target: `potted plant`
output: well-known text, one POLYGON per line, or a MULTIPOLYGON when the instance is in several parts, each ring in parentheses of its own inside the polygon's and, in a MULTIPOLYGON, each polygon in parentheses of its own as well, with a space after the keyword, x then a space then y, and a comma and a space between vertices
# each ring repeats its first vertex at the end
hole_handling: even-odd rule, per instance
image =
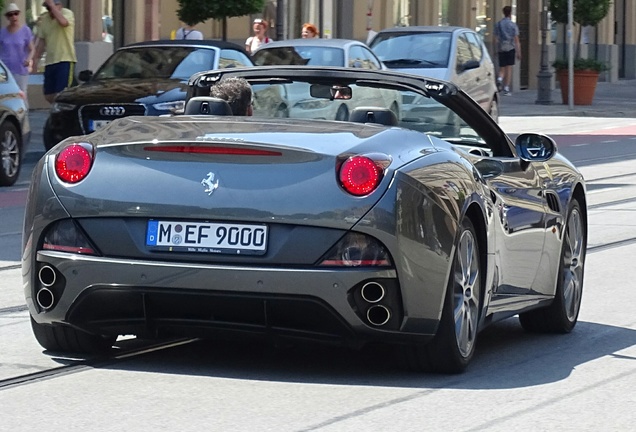
MULTIPOLYGON (((580 58, 580 51, 582 28, 586 26, 595 26, 607 16, 611 5, 611 0, 573 0, 573 20, 578 28, 578 35, 574 61, 574 104, 579 105, 591 105, 593 100, 599 73, 608 69, 607 64, 594 59, 580 58)), ((563 104, 568 103, 569 96, 568 73, 568 59, 559 59, 553 63, 561 89, 563 104)), ((564 24, 568 24, 568 0, 550 0, 550 7, 551 16, 554 21, 564 24)))

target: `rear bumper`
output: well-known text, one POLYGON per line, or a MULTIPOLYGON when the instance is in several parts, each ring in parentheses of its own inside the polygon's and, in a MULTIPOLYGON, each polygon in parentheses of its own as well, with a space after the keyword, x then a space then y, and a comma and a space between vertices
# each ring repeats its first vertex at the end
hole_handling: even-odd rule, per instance
POLYGON ((98 334, 132 334, 149 337, 168 335, 199 336, 222 333, 264 334, 356 345, 367 341, 408 342, 428 339, 432 335, 400 332, 405 317, 399 285, 395 269, 361 269, 272 268, 129 260, 82 256, 60 252, 39 251, 35 269, 25 272, 25 293, 30 312, 39 324, 67 324, 98 334), (49 287, 54 297, 53 306, 45 310, 37 304, 36 293, 43 287, 37 275, 43 266, 50 266, 56 273, 55 283, 49 287), (386 295, 377 303, 366 302, 360 295, 361 287, 369 281, 381 283, 386 288, 386 295), (368 321, 368 308, 381 304, 390 311, 390 320, 381 326, 368 321))

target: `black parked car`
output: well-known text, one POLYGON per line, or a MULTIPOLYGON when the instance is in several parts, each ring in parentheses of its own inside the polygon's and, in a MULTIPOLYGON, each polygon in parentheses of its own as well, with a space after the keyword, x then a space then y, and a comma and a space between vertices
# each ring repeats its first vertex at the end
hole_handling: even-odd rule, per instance
POLYGON ((236 44, 220 41, 184 40, 174 41, 170 40, 135 43, 119 49, 94 73, 87 71, 80 72, 79 77, 83 84, 65 90, 59 94, 51 108, 50 115, 44 127, 44 143, 47 150, 69 136, 87 134, 96 130, 115 119, 133 115, 144 115, 155 116, 177 112, 183 109, 186 93, 187 81, 194 73, 207 70, 252 66, 253 62, 243 48, 236 44))
POLYGON ((16 182, 20 171, 23 156, 30 137, 30 131, 26 96, 20 89, 11 73, 0 60, 0 186, 11 186, 16 182))

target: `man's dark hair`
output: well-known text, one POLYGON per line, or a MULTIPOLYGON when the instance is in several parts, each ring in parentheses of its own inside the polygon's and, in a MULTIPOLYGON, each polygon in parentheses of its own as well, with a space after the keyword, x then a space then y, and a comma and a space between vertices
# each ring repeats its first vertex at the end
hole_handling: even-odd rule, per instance
POLYGON ((230 77, 212 86, 210 90, 210 96, 227 101, 231 108, 234 115, 239 116, 244 116, 248 115, 248 110, 252 102, 252 90, 250 85, 244 78, 234 77, 230 77))
POLYGON ((503 13, 505 17, 510 17, 511 15, 512 10, 511 6, 504 6, 503 9, 503 13))

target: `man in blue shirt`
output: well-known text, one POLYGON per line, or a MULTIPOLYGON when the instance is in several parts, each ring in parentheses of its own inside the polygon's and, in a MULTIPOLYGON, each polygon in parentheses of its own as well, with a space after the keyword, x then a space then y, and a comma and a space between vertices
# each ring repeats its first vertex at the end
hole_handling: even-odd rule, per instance
POLYGON ((511 95, 510 86, 515 59, 521 60, 521 52, 519 40, 519 30, 517 26, 511 19, 512 6, 505 6, 503 9, 504 18, 497 22, 494 29, 495 43, 498 52, 499 70, 499 75, 497 79, 497 84, 500 91, 503 89, 504 95, 511 95))

